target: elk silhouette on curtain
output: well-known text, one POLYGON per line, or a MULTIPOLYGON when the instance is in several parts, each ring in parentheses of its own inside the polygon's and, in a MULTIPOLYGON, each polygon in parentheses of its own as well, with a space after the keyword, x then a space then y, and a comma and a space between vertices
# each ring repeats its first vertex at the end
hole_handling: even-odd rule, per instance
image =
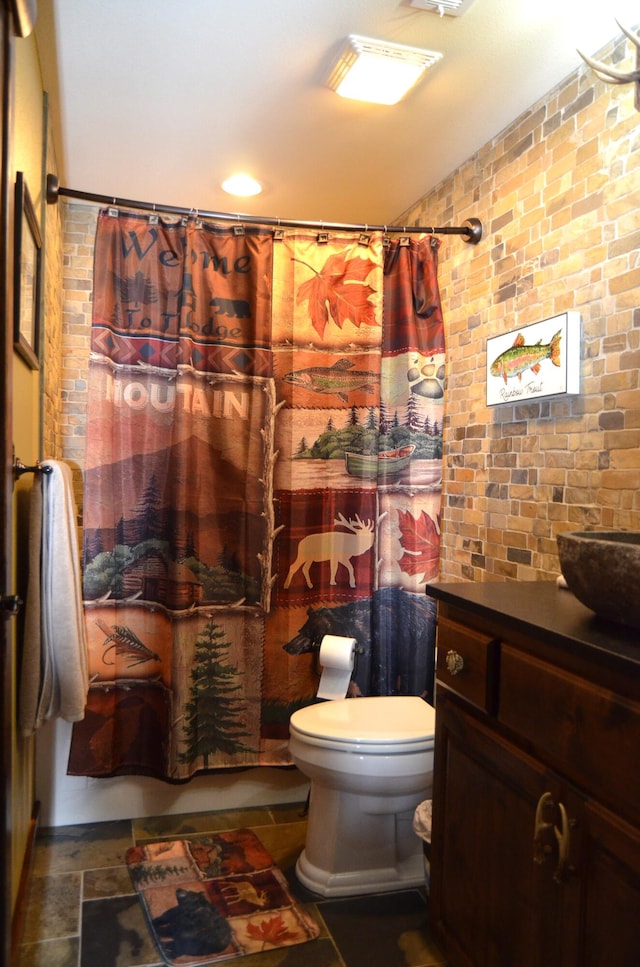
POLYGON ((288 721, 293 710, 314 700, 319 678, 318 647, 325 632, 356 637, 360 650, 349 690, 350 695, 417 694, 433 701, 434 612, 423 586, 438 576, 445 346, 437 279, 438 241, 432 237, 388 239, 380 233, 326 235, 244 226, 223 227, 190 217, 178 220, 108 208, 99 215, 94 258, 94 293, 83 511, 83 580, 91 686, 84 721, 74 724, 68 770, 77 775, 144 774, 181 782, 198 772, 229 767, 288 764, 288 721))

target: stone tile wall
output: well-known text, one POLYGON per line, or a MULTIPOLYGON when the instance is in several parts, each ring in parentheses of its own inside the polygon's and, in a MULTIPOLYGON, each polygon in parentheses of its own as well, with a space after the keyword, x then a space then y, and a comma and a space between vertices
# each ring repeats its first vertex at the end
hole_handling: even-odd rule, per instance
POLYGON ((74 470, 74 485, 78 507, 82 509, 82 470, 84 466, 86 439, 86 418, 91 317, 92 313, 93 258, 98 206, 64 200, 60 200, 63 222, 63 281, 61 390, 62 410, 60 425, 63 454, 74 470))
MULTIPOLYGON (((559 573, 555 536, 561 530, 640 528, 640 113, 635 109, 633 88, 606 86, 586 66, 568 78, 397 220, 399 225, 461 224, 472 215, 484 222, 484 239, 475 247, 454 236, 443 237, 439 276, 448 343, 442 522, 442 580, 545 580, 559 573), (522 403, 486 407, 486 339, 568 311, 577 310, 582 316, 581 394, 522 403)), ((628 70, 636 66, 626 43, 605 47, 599 58, 628 70)))
MULTIPOLYGON (((60 296, 60 280, 62 276, 62 219, 60 209, 47 205, 44 229, 44 273, 43 286, 44 300, 42 338, 42 453, 44 457, 60 458, 62 454, 61 425, 64 419, 61 402, 61 369, 63 360, 60 350, 62 338, 62 302, 60 296)), ((52 138, 50 134, 47 140, 47 172, 53 172, 57 170, 52 138)))

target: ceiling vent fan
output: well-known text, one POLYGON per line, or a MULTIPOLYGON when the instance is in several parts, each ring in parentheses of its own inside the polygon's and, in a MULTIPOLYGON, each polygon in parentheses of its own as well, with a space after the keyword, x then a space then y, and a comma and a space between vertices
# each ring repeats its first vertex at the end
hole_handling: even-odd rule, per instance
POLYGON ((441 16, 460 16, 468 10, 474 0, 409 0, 409 5, 414 8, 439 14, 441 16))

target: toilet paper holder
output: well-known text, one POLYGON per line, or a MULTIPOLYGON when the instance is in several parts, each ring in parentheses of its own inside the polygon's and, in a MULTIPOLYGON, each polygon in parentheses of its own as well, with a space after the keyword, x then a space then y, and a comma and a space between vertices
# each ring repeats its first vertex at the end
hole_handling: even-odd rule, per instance
MULTIPOLYGON (((325 633, 324 631, 323 633, 313 638, 312 642, 313 664, 313 669, 314 673, 320 675, 322 667, 320 663, 320 649, 325 633)), ((353 674, 356 673, 358 665, 358 655, 365 655, 365 649, 362 645, 356 644, 354 651, 354 659, 353 674)))

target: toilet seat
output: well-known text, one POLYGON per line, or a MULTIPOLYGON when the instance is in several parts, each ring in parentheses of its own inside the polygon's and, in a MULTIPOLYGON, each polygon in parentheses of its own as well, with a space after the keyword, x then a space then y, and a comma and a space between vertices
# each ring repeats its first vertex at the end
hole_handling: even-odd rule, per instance
POLYGON ((290 727, 292 736, 298 735, 300 740, 310 745, 342 751, 353 751, 369 755, 398 755, 428 750, 433 747, 435 727, 435 709, 418 696, 373 696, 325 702, 300 709, 291 716, 290 727))

